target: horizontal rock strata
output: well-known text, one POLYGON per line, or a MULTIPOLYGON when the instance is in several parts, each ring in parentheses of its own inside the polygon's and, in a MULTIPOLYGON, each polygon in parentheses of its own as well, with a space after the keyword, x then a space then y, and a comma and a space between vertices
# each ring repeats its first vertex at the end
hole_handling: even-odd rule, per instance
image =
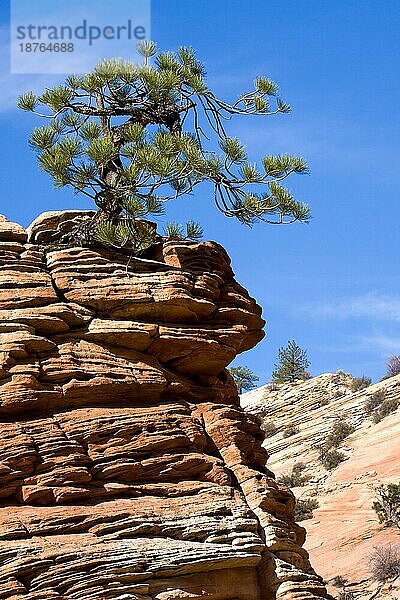
POLYGON ((0 600, 106 599, 169 600, 184 599, 235 600, 310 599, 327 597, 320 578, 313 572, 304 549, 304 530, 293 522, 294 496, 276 481, 265 465, 267 454, 261 446, 263 435, 256 418, 245 414, 240 408, 235 386, 225 368, 238 353, 253 347, 263 336, 260 307, 235 280, 227 253, 216 243, 161 242, 143 259, 105 249, 72 247, 62 242, 67 231, 88 213, 45 213, 27 231, 3 218, 0 228, 0 600))

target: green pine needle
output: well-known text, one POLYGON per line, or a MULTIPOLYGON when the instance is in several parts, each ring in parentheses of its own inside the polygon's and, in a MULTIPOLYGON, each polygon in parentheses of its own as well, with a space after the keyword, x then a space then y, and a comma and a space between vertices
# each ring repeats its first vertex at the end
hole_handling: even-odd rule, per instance
POLYGON ((37 99, 35 95, 31 92, 27 92, 19 96, 17 103, 18 108, 19 108, 26 111, 34 111, 35 108, 37 104, 37 99))
MULTIPOLYGON (((306 222, 311 218, 309 207, 296 199, 281 183, 288 175, 310 173, 302 157, 286 154, 265 156, 260 164, 248 161, 245 147, 238 138, 229 135, 230 119, 236 114, 263 115, 290 111, 290 106, 279 97, 277 85, 267 77, 257 77, 251 90, 232 103, 219 98, 208 88, 204 65, 199 61, 192 47, 183 46, 176 52, 159 52, 155 43, 145 40, 137 45, 142 58, 139 65, 123 59, 101 59, 91 72, 84 75, 69 75, 63 85, 45 89, 39 97, 28 91, 18 99, 18 107, 48 119, 45 125, 34 129, 29 144, 37 153, 40 167, 51 176, 57 187, 69 185, 74 190, 92 198, 107 218, 99 234, 105 242, 138 250, 155 241, 152 227, 139 241, 137 221, 152 215, 161 215, 167 201, 192 192, 200 182, 211 182, 215 204, 222 213, 250 226, 260 220, 277 223, 297 221, 306 222), (222 151, 216 154, 217 141, 222 151)), ((168 225, 166 231, 169 238, 199 240, 203 234, 201 226, 191 220, 184 226, 174 223, 168 225)))

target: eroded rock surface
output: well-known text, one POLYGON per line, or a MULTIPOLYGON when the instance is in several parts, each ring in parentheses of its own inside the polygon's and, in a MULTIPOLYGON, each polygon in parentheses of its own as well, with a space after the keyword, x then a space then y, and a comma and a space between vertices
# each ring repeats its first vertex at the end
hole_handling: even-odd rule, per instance
MULTIPOLYGON (((325 580, 332 584, 337 576, 347 580, 346 597, 358 600, 398 600, 400 596, 400 580, 390 581, 383 584, 372 577, 369 559, 375 548, 400 543, 400 533, 398 527, 385 527, 379 521, 372 505, 378 484, 399 483, 400 389, 400 374, 360 390, 352 391, 353 377, 339 372, 331 374, 324 374, 302 382, 264 386, 243 395, 241 401, 246 410, 261 417, 265 428, 272 422, 277 426, 276 432, 265 440, 263 444, 270 456, 268 464, 278 476, 290 472, 295 463, 302 462, 306 468, 302 473, 311 478, 305 486, 293 488, 295 495, 300 499, 311 498, 318 500, 319 507, 313 511, 313 518, 302 521, 307 531, 306 547, 310 554, 312 563, 325 580), (354 431, 339 446, 345 460, 330 471, 324 468, 318 459, 317 446, 323 444, 337 419, 343 419, 354 427, 354 431), (366 402, 375 394, 399 407, 375 424, 366 410, 366 402), (285 429, 295 424, 299 431, 285 438, 285 429)), ((330 591, 339 597, 339 589, 332 586, 330 591)))
POLYGON ((267 466, 258 419, 242 412, 234 386, 225 367, 240 352, 252 347, 263 337, 260 307, 235 280, 227 253, 216 243, 161 242, 147 258, 133 258, 103 249, 75 247, 59 244, 69 227, 87 213, 45 214, 30 227, 30 239, 21 226, 0 220, 0 600, 102 599, 165 600, 187 599, 234 600, 311 599, 327 596, 320 579, 313 570, 303 547, 305 530, 293 522, 294 495, 277 483, 267 466))

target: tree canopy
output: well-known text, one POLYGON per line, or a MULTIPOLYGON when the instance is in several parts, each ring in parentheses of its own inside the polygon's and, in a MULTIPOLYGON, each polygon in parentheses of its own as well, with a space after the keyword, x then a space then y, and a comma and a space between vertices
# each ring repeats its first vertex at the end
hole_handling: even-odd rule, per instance
POLYGON ((310 363, 307 357, 307 351, 302 349, 296 344, 295 339, 288 342, 287 347, 280 347, 278 354, 278 362, 272 374, 273 379, 278 382, 292 382, 299 379, 303 379, 310 375, 305 371, 309 367, 310 363))
POLYGON ((255 387, 255 382, 259 381, 259 377, 252 371, 248 368, 244 366, 237 366, 229 368, 230 373, 235 381, 239 395, 244 391, 249 391, 255 387))
MULTIPOLYGON (((56 187, 71 186, 75 191, 93 199, 103 216, 102 225, 103 237, 117 240, 123 246, 135 233, 135 219, 162 213, 166 202, 192 192, 198 184, 207 181, 212 183, 215 206, 225 215, 250 226, 258 221, 279 224, 310 220, 309 206, 296 200, 282 182, 292 173, 309 173, 302 157, 285 154, 264 156, 258 164, 249 161, 243 143, 227 134, 226 127, 233 115, 261 115, 265 117, 290 111, 290 106, 280 98, 277 85, 267 77, 257 77, 252 90, 242 94, 233 103, 220 99, 207 86, 204 67, 191 47, 182 47, 176 52, 159 52, 154 42, 145 41, 137 44, 144 61, 138 65, 122 59, 101 60, 91 72, 85 75, 69 75, 63 84, 46 90, 38 97, 30 91, 19 97, 18 106, 45 119, 47 123, 34 129, 29 144, 37 154, 40 167, 52 177, 56 187)), ((190 222, 185 232, 173 227, 172 232, 197 239, 201 234, 201 228, 190 222)))

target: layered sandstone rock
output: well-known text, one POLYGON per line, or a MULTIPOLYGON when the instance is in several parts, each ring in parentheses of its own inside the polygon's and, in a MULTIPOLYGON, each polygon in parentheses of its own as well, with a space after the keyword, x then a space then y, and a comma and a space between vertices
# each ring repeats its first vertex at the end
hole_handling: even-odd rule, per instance
POLYGON ((294 463, 301 461, 306 465, 305 473, 311 478, 308 484, 293 490, 298 498, 315 498, 319 504, 312 518, 302 522, 307 530, 306 547, 309 551, 313 565, 331 583, 338 574, 349 582, 346 587, 349 596, 361 600, 397 600, 400 596, 400 581, 381 584, 372 578, 369 558, 377 546, 400 543, 400 534, 397 528, 387 528, 380 524, 372 505, 375 495, 374 488, 381 484, 398 483, 400 479, 399 463, 400 459, 400 374, 356 392, 352 392, 353 377, 340 372, 321 375, 303 382, 265 386, 243 395, 241 401, 246 410, 261 417, 265 427, 272 422, 277 425, 276 433, 263 442, 270 455, 269 465, 278 476, 291 470, 294 463), (338 417, 352 424, 355 430, 341 445, 340 450, 346 459, 330 473, 318 461, 317 446, 323 443, 338 417), (372 421, 365 409, 366 400, 377 392, 385 399, 399 401, 399 408, 378 423, 372 421), (299 432, 284 438, 285 429, 295 423, 299 432))
POLYGON ((62 243, 67 230, 88 213, 46 213, 29 228, 30 239, 20 226, 1 220, 0 232, 0 598, 9 600, 104 599, 162 600, 183 599, 237 600, 312 599, 327 596, 320 579, 311 567, 304 549, 304 530, 293 522, 294 495, 278 484, 267 467, 258 420, 241 411, 235 387, 225 368, 237 353, 252 347, 263 337, 260 307, 235 280, 227 253, 216 243, 167 242, 156 245, 145 259, 103 249, 74 247, 62 243))

